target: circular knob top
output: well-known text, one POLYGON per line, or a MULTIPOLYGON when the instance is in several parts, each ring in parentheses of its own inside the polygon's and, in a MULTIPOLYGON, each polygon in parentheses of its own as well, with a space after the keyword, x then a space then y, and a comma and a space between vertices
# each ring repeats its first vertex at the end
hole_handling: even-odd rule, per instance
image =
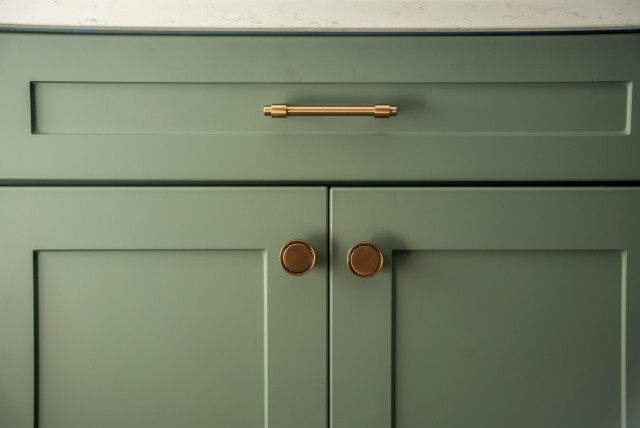
POLYGON ((350 270, 357 276, 363 278, 368 278, 377 274, 380 270, 383 264, 383 256, 381 250, 374 244, 370 242, 359 242, 350 249, 347 256, 347 263, 350 270))
POLYGON ((283 246, 280 252, 280 263, 284 270, 289 274, 298 276, 308 273, 313 267, 315 263, 315 252, 310 244, 303 240, 292 240, 283 246))

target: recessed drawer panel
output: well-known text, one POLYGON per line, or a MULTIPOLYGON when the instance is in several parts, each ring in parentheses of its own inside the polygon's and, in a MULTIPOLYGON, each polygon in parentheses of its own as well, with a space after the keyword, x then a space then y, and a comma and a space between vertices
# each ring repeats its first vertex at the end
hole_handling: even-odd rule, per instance
POLYGON ((611 181, 640 180, 640 139, 637 134, 640 109, 632 107, 640 89, 640 34, 470 35, 359 36, 337 35, 307 36, 64 34, 0 33, 0 182, 31 180, 76 181, 278 183, 320 183, 462 181, 611 181), (265 117, 263 107, 275 104, 291 106, 369 106, 383 104, 397 107, 398 115, 387 118, 359 117, 265 117))
POLYGON ((34 82, 33 87, 32 132, 40 134, 205 134, 214 135, 237 134, 476 134, 585 134, 620 135, 629 133, 630 84, 626 82, 554 83, 394 83, 385 84, 337 83, 125 83, 34 82), (287 120, 270 120, 262 115, 262 106, 273 101, 302 105, 372 105, 386 102, 400 107, 400 114, 390 120, 375 120, 365 117, 298 117, 287 120))

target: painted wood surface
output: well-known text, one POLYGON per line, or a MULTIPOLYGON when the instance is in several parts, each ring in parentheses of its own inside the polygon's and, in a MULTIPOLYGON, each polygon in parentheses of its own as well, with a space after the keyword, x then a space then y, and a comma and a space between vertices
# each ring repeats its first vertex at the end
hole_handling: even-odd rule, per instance
POLYGON ((41 428, 121 427, 232 426, 326 427, 327 403, 327 315, 326 188, 6 188, 0 189, 0 356, 0 427, 33 428, 36 415, 41 428), (305 239, 315 247, 318 265, 306 276, 292 277, 279 266, 279 250, 289 239, 305 239))
POLYGON ((639 237, 640 195, 638 189, 590 188, 540 189, 344 188, 331 191, 331 379, 332 427, 373 427, 378 428, 427 426, 556 427, 631 427, 640 424, 639 402, 640 380, 640 283, 639 237), (378 275, 367 279, 356 278, 343 262, 350 246, 359 241, 371 241, 382 249, 386 263, 378 275))
POLYGON ((632 108, 640 87, 639 34, 525 36, 263 37, 0 34, 0 50, 3 66, 0 82, 0 180, 132 180, 244 182, 414 181, 631 180, 640 180, 638 128, 640 109, 632 108), (352 105, 384 103, 398 106, 399 116, 386 119, 363 117, 296 117, 277 119, 263 116, 262 106, 275 103, 298 105, 352 105))

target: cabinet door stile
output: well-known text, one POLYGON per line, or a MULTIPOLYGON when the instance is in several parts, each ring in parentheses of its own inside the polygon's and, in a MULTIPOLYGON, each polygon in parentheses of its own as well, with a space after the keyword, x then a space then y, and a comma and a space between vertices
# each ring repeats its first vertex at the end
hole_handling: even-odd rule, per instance
POLYGON ((331 390, 332 426, 392 427, 443 426, 452 428, 474 426, 509 427, 631 427, 640 423, 637 407, 640 384, 640 258, 640 190, 636 188, 474 188, 368 188, 344 188, 331 190, 331 244, 333 262, 331 272, 331 390), (381 272, 370 278, 358 278, 348 269, 344 259, 350 247, 358 241, 369 241, 380 247, 385 258, 381 272))

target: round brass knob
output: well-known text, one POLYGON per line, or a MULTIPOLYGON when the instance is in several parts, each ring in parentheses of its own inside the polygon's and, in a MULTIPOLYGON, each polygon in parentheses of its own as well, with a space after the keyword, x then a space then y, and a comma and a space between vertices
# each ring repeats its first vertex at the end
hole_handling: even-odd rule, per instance
POLYGON ((374 244, 370 242, 359 242, 350 249, 347 256, 347 265, 353 274, 361 278, 368 278, 377 274, 380 270, 383 264, 383 255, 381 250, 374 244))
POLYGON ((280 261, 281 265, 286 272, 292 275, 299 276, 308 273, 313 267, 315 263, 315 252, 312 246, 307 242, 303 240, 291 240, 283 246, 280 252, 280 261))

